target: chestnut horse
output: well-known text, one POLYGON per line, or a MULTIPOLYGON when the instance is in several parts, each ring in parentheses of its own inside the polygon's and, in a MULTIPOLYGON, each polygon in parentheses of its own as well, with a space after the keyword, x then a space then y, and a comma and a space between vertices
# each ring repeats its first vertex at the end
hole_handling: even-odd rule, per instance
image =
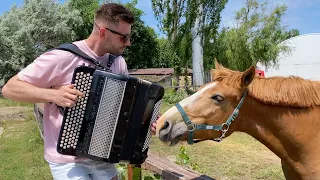
POLYGON ((265 145, 281 159, 283 171, 286 179, 297 179, 320 180, 320 86, 320 82, 308 80, 297 77, 274 77, 268 78, 260 77, 255 75, 255 68, 252 66, 243 72, 233 71, 221 66, 216 60, 215 65, 216 69, 212 70, 212 82, 203 86, 194 94, 178 103, 163 114, 158 121, 156 135, 166 144, 171 146, 186 140, 191 144, 195 142, 206 140, 212 140, 219 141, 236 131, 244 132, 250 135, 265 145))

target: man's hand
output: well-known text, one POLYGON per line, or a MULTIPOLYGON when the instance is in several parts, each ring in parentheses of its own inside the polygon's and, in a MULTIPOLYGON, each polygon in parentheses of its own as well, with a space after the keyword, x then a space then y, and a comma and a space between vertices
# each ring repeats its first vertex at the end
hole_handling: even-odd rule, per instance
POLYGON ((156 133, 156 128, 157 122, 161 115, 159 112, 157 119, 153 124, 152 122, 151 131, 154 136, 156 133))
POLYGON ((72 83, 71 85, 67 85, 56 88, 56 90, 54 99, 54 103, 55 103, 60 106, 65 107, 71 107, 75 105, 79 98, 80 97, 84 97, 84 94, 78 90, 74 89, 74 85, 72 83))

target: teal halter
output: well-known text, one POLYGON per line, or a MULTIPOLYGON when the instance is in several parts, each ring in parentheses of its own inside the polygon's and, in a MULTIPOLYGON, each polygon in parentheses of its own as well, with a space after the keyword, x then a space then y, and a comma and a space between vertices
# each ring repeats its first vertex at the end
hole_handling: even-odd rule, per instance
POLYGON ((192 144, 198 141, 193 141, 194 131, 201 130, 210 130, 221 131, 222 133, 220 137, 212 139, 215 141, 220 142, 225 136, 231 124, 235 119, 238 116, 239 112, 240 109, 243 104, 245 98, 247 94, 247 92, 246 90, 241 99, 239 103, 227 120, 226 122, 221 125, 214 125, 196 124, 192 123, 188 116, 181 105, 178 103, 175 105, 182 117, 187 126, 188 132, 188 144, 192 144))

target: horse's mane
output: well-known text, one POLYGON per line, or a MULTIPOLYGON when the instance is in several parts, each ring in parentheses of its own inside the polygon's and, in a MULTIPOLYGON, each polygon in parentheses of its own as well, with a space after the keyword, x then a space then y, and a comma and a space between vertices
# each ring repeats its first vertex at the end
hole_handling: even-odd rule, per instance
MULTIPOLYGON (((259 101, 265 104, 275 105, 279 106, 300 107, 311 107, 320 105, 320 81, 316 81, 308 80, 298 77, 294 76, 286 77, 273 77, 267 78, 256 76, 248 88, 249 90, 249 95, 259 101)), ((235 87, 236 88, 240 88, 241 77, 242 73, 234 71, 229 70, 229 71, 220 70, 213 74, 213 80, 223 81, 226 85, 235 87)))

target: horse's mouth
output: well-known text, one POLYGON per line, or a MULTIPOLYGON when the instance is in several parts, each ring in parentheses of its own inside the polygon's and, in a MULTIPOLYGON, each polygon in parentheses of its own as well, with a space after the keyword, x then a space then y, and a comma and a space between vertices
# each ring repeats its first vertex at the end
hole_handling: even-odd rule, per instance
POLYGON ((170 141, 170 145, 168 146, 176 146, 174 145, 178 144, 178 142, 182 139, 183 135, 182 133, 181 135, 177 136, 170 141))
POLYGON ((186 133, 187 132, 187 128, 185 124, 184 123, 180 123, 173 125, 170 123, 169 123, 161 129, 160 130, 159 135, 159 139, 166 144, 170 146, 174 146, 174 145, 178 144, 178 142, 182 140, 182 139, 186 133))

